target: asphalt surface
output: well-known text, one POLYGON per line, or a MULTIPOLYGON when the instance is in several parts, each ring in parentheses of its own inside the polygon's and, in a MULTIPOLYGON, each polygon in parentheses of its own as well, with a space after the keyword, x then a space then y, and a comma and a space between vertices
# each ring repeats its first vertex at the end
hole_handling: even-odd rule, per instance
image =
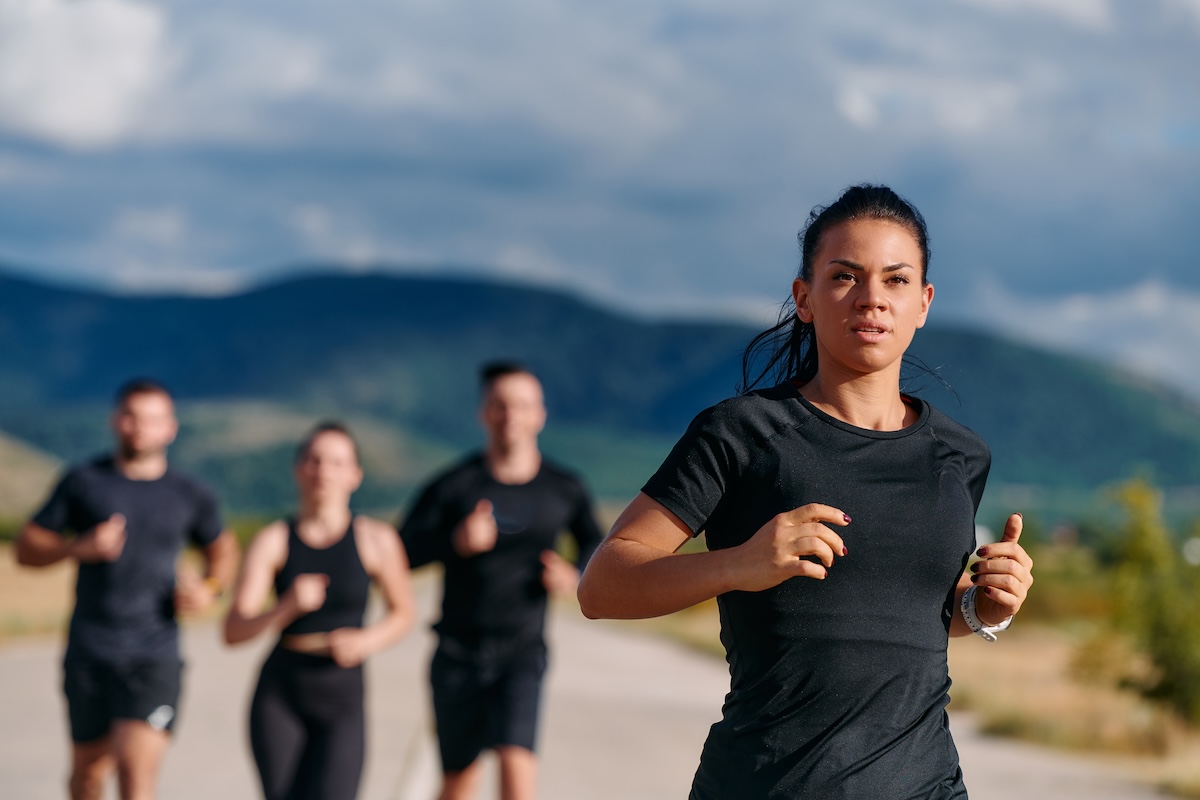
MULTIPOLYGON (((547 800, 660 800, 685 797, 708 726, 717 719, 728 679, 724 663, 623 625, 585 621, 573 607, 558 607, 549 622, 552 657, 541 732, 541 796, 547 800)), ((245 732, 248 701, 268 642, 231 650, 220 645, 215 624, 203 623, 186 627, 183 646, 188 665, 178 731, 164 767, 160 795, 165 800, 234 800, 259 796, 245 732)), ((425 624, 395 647, 368 662, 368 755, 360 800, 432 800, 436 795, 438 773, 425 680, 432 639, 425 624)), ((59 690, 59 642, 45 639, 0 647, 0 798, 7 800, 47 800, 64 797, 68 757, 64 707, 59 690)), ((972 800, 1147 800, 1161 795, 1134 783, 1101 760, 1081 758, 977 735, 967 717, 955 717, 952 722, 972 800)), ((433 613, 431 592, 423 591, 421 601, 426 617, 433 613)), ((491 767, 483 797, 494 797, 494 771, 491 767)))

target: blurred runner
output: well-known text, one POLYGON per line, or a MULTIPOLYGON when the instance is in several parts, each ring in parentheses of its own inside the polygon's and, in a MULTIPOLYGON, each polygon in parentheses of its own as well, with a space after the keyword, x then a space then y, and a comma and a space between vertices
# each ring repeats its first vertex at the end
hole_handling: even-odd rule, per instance
POLYGON ((232 534, 224 531, 215 496, 206 486, 168 466, 166 451, 179 430, 168 389, 151 380, 134 380, 119 388, 111 421, 116 440, 115 452, 67 471, 42 509, 21 529, 15 550, 20 564, 43 567, 68 558, 78 561, 75 604, 63 664, 63 682, 73 746, 69 792, 73 800, 98 800, 115 769, 122 800, 147 800, 154 797, 159 771, 176 718, 181 687, 181 665, 175 613, 199 614, 209 610, 235 573, 238 547, 232 534), (207 567, 203 578, 185 569, 176 577, 176 561, 186 545, 199 546, 207 567))
POLYGON ((544 459, 537 442, 546 420, 542 386, 529 369, 517 363, 499 362, 483 366, 480 419, 487 436, 486 447, 434 479, 422 492, 400 530, 413 568, 439 560, 445 566, 442 617, 435 627, 440 640, 429 671, 443 773, 442 800, 458 800, 476 795, 480 777, 480 755, 489 748, 496 751, 500 765, 500 796, 505 800, 527 800, 536 796, 536 735, 542 680, 548 662, 543 633, 548 594, 573 595, 580 575, 577 567, 560 556, 555 549, 559 534, 568 529, 575 539, 581 567, 602 540, 586 489, 574 474, 544 459))
POLYGON ((414 612, 407 562, 391 525, 351 512, 350 499, 363 480, 356 443, 346 427, 335 422, 320 423, 298 447, 294 474, 301 498, 297 517, 273 522, 257 534, 248 549, 225 625, 225 639, 229 645, 247 641, 265 632, 280 632, 279 642, 264 663, 250 709, 250 741, 266 800, 352 800, 357 794, 364 761, 365 733, 363 663, 369 656, 395 643, 411 628, 414 612), (380 589, 387 610, 381 619, 364 628, 364 615, 372 582, 380 589), (275 601, 267 605, 273 588, 275 601))

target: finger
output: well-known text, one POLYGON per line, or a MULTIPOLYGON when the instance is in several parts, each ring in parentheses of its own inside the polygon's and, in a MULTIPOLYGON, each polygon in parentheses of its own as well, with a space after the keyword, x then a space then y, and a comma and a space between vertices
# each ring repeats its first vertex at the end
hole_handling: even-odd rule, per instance
POLYGON ((1007 520, 1001 540, 1001 542, 1011 542, 1015 543, 1019 540, 1023 527, 1023 516, 1019 513, 1013 513, 1007 520))
POLYGON ((125 516, 120 513, 113 513, 106 522, 111 523, 116 526, 123 528, 125 527, 127 521, 125 516))
POLYGON ((790 543, 791 547, 786 550, 786 560, 809 561, 809 563, 819 563, 828 570, 832 566, 835 552, 828 542, 816 536, 805 536, 790 543))
POLYGON ((828 568, 821 564, 810 560, 806 558, 797 558, 789 571, 795 576, 810 578, 820 580, 824 580, 828 574, 828 568))
POLYGON ((494 505, 489 499, 482 499, 477 502, 472 513, 480 515, 492 515, 494 510, 494 505))
POLYGON ((1033 561, 1025 549, 1017 542, 1005 542, 1004 541, 981 547, 976 554, 986 561, 993 561, 1012 560, 1018 562, 1028 570, 1032 569, 1033 561))
POLYGON ((798 525, 808 522, 823 522, 840 526, 851 524, 851 518, 840 509, 827 505, 815 503, 811 503, 782 513, 777 517, 783 522, 793 525, 798 525))
POLYGON ((1005 574, 990 574, 986 575, 976 576, 975 584, 987 597, 995 599, 1002 595, 1010 595, 1021 598, 1026 596, 1028 587, 1015 575, 1005 574))
POLYGON ((1002 618, 1015 614, 1022 607, 1025 594, 1010 592, 997 587, 984 587, 982 591, 986 602, 992 603, 999 611, 998 616, 1002 618))
POLYGON ((843 556, 847 554, 848 550, 842 537, 837 533, 823 524, 816 524, 797 529, 797 533, 791 543, 796 555, 815 554, 819 545, 828 548, 831 560, 834 556, 843 556))
POLYGON ((1033 583, 1033 578, 1031 572, 1023 570, 1008 572, 998 572, 978 574, 971 577, 971 582, 985 594, 992 590, 1011 593, 1020 598, 1026 597, 1033 583))

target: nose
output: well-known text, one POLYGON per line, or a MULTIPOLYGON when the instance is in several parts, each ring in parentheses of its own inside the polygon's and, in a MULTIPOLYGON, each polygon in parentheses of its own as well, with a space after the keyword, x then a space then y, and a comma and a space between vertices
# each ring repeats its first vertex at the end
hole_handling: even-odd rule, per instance
POLYGON ((872 278, 864 281, 860 284, 860 290, 856 302, 857 307, 863 310, 887 308, 887 300, 882 280, 872 278))

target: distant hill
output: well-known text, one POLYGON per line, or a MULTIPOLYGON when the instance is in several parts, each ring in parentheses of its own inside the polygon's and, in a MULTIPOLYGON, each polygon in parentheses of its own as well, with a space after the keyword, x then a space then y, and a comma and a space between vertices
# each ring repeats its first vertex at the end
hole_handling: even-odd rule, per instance
MULTIPOLYGON (((733 393, 739 380, 741 350, 755 330, 726 322, 655 322, 619 315, 558 292, 477 280, 374 275, 313 277, 289 281, 224 298, 118 296, 46 285, 0 274, 0 427, 62 459, 74 459, 108 444, 103 415, 114 386, 131 375, 151 374, 170 383, 180 397, 185 429, 174 455, 216 483, 231 507, 272 510, 289 503, 288 452, 299 433, 320 415, 342 415, 370 434, 373 479, 364 489, 364 503, 395 508, 423 476, 477 442, 475 367, 490 357, 515 357, 529 362, 543 376, 552 413, 546 449, 583 471, 601 495, 629 497, 698 410, 733 393)), ((1164 486, 1200 486, 1200 406, 1169 390, 1111 367, 1014 343, 977 331, 931 325, 919 333, 913 352, 953 387, 952 391, 916 373, 910 388, 984 436, 994 449, 993 483, 1080 492, 1142 471, 1164 486)))
POLYGON ((0 523, 17 520, 26 517, 40 505, 60 468, 60 463, 52 457, 0 431, 0 523))

